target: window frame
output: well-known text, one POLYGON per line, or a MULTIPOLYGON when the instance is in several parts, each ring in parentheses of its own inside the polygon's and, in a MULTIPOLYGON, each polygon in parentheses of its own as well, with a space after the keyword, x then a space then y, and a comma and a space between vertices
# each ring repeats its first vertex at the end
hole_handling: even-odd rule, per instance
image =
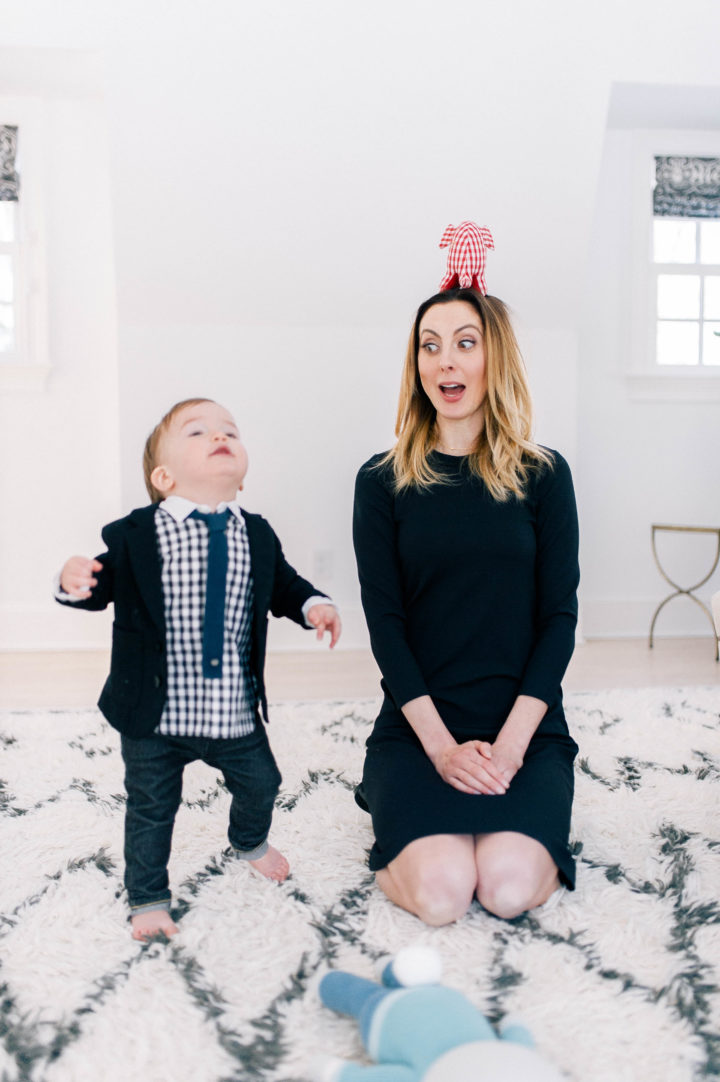
MULTIPOLYGON (((720 157, 720 131, 678 131, 648 130, 633 132, 631 220, 632 250, 630 357, 626 375, 630 397, 648 400, 720 401, 720 366, 702 365, 661 365, 657 363, 656 343, 657 329, 657 276, 672 267, 672 274, 683 265, 654 263, 652 187, 656 156, 672 155, 720 157)), ((684 264, 698 274, 717 265, 684 264)))
POLYGON ((0 122, 18 126, 18 147, 17 170, 20 175, 20 191, 16 216, 16 233, 14 270, 15 348, 11 353, 0 354, 0 391, 27 390, 40 390, 45 387, 51 368, 48 355, 46 245, 44 182, 45 173, 44 152, 44 106, 40 99, 0 96, 0 122))

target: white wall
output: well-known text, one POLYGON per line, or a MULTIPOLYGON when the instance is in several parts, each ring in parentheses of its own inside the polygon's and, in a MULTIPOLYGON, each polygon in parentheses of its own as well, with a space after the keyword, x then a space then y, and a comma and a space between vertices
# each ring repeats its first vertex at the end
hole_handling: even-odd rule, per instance
POLYGON ((106 645, 108 637, 106 617, 67 612, 51 601, 51 581, 65 557, 77 552, 100 552, 99 525, 120 513, 116 323, 112 232, 107 149, 107 122, 100 99, 85 94, 64 96, 53 79, 52 94, 42 76, 42 59, 35 56, 38 66, 36 85, 19 87, 39 94, 45 132, 44 180, 48 290, 48 355, 53 368, 45 391, 0 393, 0 505, 3 509, 0 539, 0 649, 106 645))
MULTIPOLYGON (((612 129, 607 132, 592 236, 581 332, 578 409, 584 629, 587 636, 646 635, 656 605, 673 590, 658 572, 651 551, 651 523, 720 526, 720 492, 717 455, 720 408, 718 401, 663 401, 636 399, 627 374, 632 362, 634 242, 633 215, 635 153, 633 131, 612 129)), ((667 534, 658 540, 658 551, 665 567, 683 588, 701 580, 712 565, 716 544, 709 535, 689 535, 678 539, 667 534)), ((677 599, 665 609, 657 625, 657 634, 709 634, 708 618, 688 599, 677 599)), ((698 595, 707 602, 711 591, 720 588, 720 571, 698 595)))
MULTIPOLYGON (((197 392, 219 398, 237 413, 251 453, 246 504, 268 515, 298 568, 328 587, 344 607, 347 647, 365 641, 350 543, 351 483, 359 463, 391 441, 400 365, 413 309, 437 286, 445 259, 436 246, 447 223, 474 216, 492 227, 497 245, 487 268, 490 288, 514 307, 536 399, 538 438, 566 454, 575 470, 582 520, 586 633, 644 634, 649 605, 665 589, 649 558, 648 522, 656 518, 715 519, 706 479, 684 466, 683 440, 703 442, 695 460, 710 461, 715 444, 711 410, 631 404, 620 376, 627 318, 627 256, 621 154, 613 137, 601 172, 608 101, 614 83, 668 84, 716 93, 719 10, 714 0, 686 0, 680 29, 670 0, 609 1, 598 11, 570 0, 516 0, 501 6, 454 0, 441 7, 429 0, 368 1, 359 9, 326 0, 278 0, 274 5, 154 0, 55 5, 49 0, 12 0, 3 14, 0 46, 17 81, 54 67, 44 86, 53 133, 48 168, 56 192, 78 185, 50 206, 51 352, 58 362, 46 396, 1 401, 4 462, 19 443, 24 406, 42 423, 35 454, 47 478, 27 484, 20 463, 4 482, 10 502, 26 507, 25 492, 49 489, 55 524, 53 543, 4 540, 0 611, 14 615, 2 643, 76 645, 104 637, 99 622, 47 606, 46 579, 67 549, 94 549, 97 525, 143 499, 138 458, 146 433, 172 401, 197 392), (59 114, 70 117, 78 153, 71 163, 57 158, 59 114), (88 434, 92 450, 66 436, 69 413, 88 434), (67 478, 82 477, 83 508, 77 511, 67 478), (79 91, 68 72, 87 69, 79 91), (75 48, 78 64, 67 66, 62 57, 75 48)), ((278 626, 275 645, 312 645, 312 637, 278 626)))

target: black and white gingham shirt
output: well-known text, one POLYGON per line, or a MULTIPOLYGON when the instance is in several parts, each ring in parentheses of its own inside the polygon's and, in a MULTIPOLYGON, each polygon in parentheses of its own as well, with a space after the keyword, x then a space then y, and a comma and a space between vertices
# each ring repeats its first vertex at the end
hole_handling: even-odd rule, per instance
POLYGON ((169 736, 199 736, 209 738, 233 738, 253 732, 257 711, 257 696, 249 661, 252 629, 253 590, 247 529, 238 504, 230 503, 227 530, 228 554, 222 675, 219 679, 204 679, 202 668, 202 628, 204 616, 208 550, 208 529, 203 521, 189 517, 197 505, 182 497, 172 496, 159 504, 154 516, 161 561, 167 644, 168 696, 157 732, 169 736))
MULTIPOLYGON (((167 646, 168 697, 156 732, 176 736, 200 736, 208 738, 233 738, 253 732, 257 714, 257 691, 249 660, 251 644, 254 599, 247 528, 239 506, 236 502, 218 504, 217 510, 230 509, 227 528, 228 550, 223 668, 221 679, 205 679, 202 674, 202 627, 204 615, 208 546, 208 531, 205 522, 189 517, 193 510, 210 511, 209 507, 198 505, 183 497, 171 496, 156 507, 155 523, 161 559, 167 646)), ((323 595, 312 595, 302 605, 302 614, 308 628, 307 613, 314 604, 333 604, 331 599, 323 595)), ((64 602, 76 602, 80 599, 62 590, 59 573, 55 581, 55 597, 64 602)))

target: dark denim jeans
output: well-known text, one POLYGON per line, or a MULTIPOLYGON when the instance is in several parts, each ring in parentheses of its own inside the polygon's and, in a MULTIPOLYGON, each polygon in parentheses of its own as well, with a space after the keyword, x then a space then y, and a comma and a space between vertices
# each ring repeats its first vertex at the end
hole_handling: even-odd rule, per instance
POLYGON ((273 808, 281 777, 268 743, 263 723, 258 719, 255 730, 249 735, 233 739, 209 739, 198 737, 173 737, 156 734, 140 739, 121 738, 127 796, 125 824, 125 884, 132 910, 170 908, 170 895, 167 871, 175 816, 181 801, 183 771, 186 764, 199 759, 220 771, 232 796, 228 833, 231 846, 245 857, 262 855, 271 822, 273 808))

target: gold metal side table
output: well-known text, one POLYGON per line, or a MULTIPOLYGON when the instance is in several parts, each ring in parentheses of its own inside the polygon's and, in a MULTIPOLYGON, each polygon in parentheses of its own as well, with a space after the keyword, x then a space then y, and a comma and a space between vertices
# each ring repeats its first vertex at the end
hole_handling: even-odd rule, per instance
POLYGON ((677 597, 684 596, 689 597, 705 612, 709 619, 715 644, 715 661, 720 660, 720 641, 716 634, 713 617, 710 609, 693 593, 711 578, 720 561, 720 527, 700 527, 653 524, 651 528, 652 532, 652 549, 655 561, 659 571, 665 579, 673 588, 673 592, 660 602, 653 616, 650 628, 649 639, 649 648, 654 646, 654 630, 657 619, 662 609, 672 600, 677 597), (656 546, 656 536, 657 532, 693 533, 700 533, 716 535, 716 552, 712 566, 707 574, 700 581, 689 587, 682 587, 672 580, 661 565, 656 546))

